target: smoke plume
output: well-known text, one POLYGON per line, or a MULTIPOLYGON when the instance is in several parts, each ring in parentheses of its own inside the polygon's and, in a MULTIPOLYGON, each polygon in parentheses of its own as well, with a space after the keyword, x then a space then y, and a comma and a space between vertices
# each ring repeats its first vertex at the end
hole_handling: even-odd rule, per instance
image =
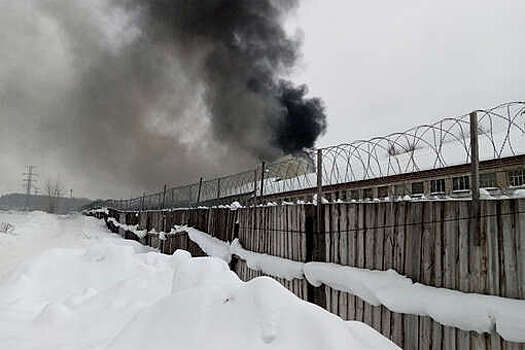
POLYGON ((205 83, 204 98, 211 114, 213 128, 217 136, 240 145, 261 157, 274 157, 280 153, 294 153, 313 146, 316 139, 324 131, 326 124, 322 102, 318 99, 304 98, 307 91, 305 86, 294 87, 293 83, 279 79, 292 69, 297 61, 300 38, 289 38, 282 26, 286 14, 298 6, 298 0, 275 1, 229 0, 209 0, 199 1, 177 0, 138 1, 146 14, 145 28, 156 28, 152 33, 154 40, 177 41, 182 57, 187 53, 192 61, 196 55, 202 55, 202 65, 197 72, 205 83))
MULTIPOLYGON (((298 0, 94 0, 89 2, 65 0, 28 0, 24 5, 14 4, 0 16, 3 33, 1 49, 8 59, 7 69, 0 68, 0 86, 5 102, 1 118, 14 130, 24 130, 30 142, 21 148, 6 134, 3 144, 19 157, 40 155, 33 163, 45 162, 71 177, 86 177, 98 182, 98 193, 112 195, 136 190, 153 190, 163 185, 192 181, 199 176, 233 172, 254 164, 257 159, 270 160, 311 147, 327 126, 321 99, 307 97, 308 89, 286 80, 300 58, 301 36, 289 36, 283 28, 284 19, 298 6, 298 0), (23 125, 34 125, 28 131, 23 125)), ((92 186, 86 179, 85 188, 92 186)))

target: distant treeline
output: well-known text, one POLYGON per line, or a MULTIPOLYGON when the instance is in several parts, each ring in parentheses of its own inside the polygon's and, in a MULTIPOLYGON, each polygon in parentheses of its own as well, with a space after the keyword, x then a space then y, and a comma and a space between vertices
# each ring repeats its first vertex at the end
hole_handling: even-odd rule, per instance
MULTIPOLYGON (((30 195, 27 200, 26 195, 27 194, 15 193, 0 196, 0 210, 34 210, 49 211, 50 207, 50 198, 46 195, 30 195)), ((72 211, 77 211, 83 206, 91 202, 91 200, 86 198, 67 198, 61 197, 53 200, 56 204, 56 213, 63 214, 72 211)))

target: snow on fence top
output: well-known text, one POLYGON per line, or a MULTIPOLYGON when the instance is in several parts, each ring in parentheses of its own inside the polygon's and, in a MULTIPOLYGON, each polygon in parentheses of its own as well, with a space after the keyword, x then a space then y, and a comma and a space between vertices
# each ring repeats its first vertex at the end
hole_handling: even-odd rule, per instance
POLYGON ((110 217, 106 220, 111 223, 116 227, 118 228, 122 228, 124 231, 128 231, 134 233, 137 237, 142 238, 146 236, 148 232, 146 230, 142 230, 138 229, 138 225, 129 225, 120 223, 115 219, 111 217, 110 217))
POLYGON ((332 288, 355 295, 374 306, 383 305, 393 312, 423 316, 429 316, 437 322, 447 326, 457 327, 464 330, 490 333, 495 331, 505 340, 515 342, 525 342, 525 300, 520 300, 474 293, 467 293, 444 288, 437 288, 417 283, 391 269, 386 271, 371 270, 321 262, 312 262, 304 263, 269 255, 245 250, 237 239, 231 243, 222 241, 194 228, 183 226, 176 226, 175 233, 187 232, 189 236, 207 255, 220 258, 227 262, 231 262, 231 256, 235 255, 244 260, 251 269, 273 276, 290 280, 306 278, 309 283, 315 286, 326 285, 332 288))
MULTIPOLYGON (((469 114, 458 116, 444 118, 434 123, 421 125, 408 130, 366 140, 360 140, 321 149, 322 157, 322 185, 330 185, 376 178, 469 163, 470 155, 470 129, 469 114)), ((251 196, 262 191, 265 195, 315 187, 317 183, 316 167, 317 159, 317 150, 306 150, 300 155, 287 157, 275 162, 236 174, 208 180, 184 186, 173 187, 164 191, 123 201, 95 202, 92 206, 108 206, 116 208, 141 209, 172 207, 189 207, 196 203, 238 196, 251 196)), ((491 108, 477 111, 479 140, 480 160, 490 160, 525 154, 525 102, 510 102, 491 108)))

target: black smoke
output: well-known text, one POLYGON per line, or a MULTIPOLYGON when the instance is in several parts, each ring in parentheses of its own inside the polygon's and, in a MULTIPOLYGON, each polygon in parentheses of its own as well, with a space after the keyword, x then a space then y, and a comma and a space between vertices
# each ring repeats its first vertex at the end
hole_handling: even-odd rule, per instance
POLYGON ((283 22, 289 12, 298 7, 298 0, 203 0, 199 1, 177 0, 140 1, 147 14, 145 27, 155 29, 152 33, 156 39, 174 40, 182 44, 180 49, 192 53, 203 53, 202 78, 205 82, 205 100, 211 114, 214 130, 219 138, 239 144, 261 158, 274 158, 282 154, 295 153, 314 146, 316 140, 326 130, 326 119, 323 102, 318 98, 306 98, 308 90, 305 85, 295 86, 292 82, 281 79, 293 69, 299 57, 300 37, 289 37, 283 27, 283 22))

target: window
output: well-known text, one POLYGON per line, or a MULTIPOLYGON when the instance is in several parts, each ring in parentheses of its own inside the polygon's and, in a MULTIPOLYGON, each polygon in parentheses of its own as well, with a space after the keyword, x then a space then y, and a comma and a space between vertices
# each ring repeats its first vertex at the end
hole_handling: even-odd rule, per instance
POLYGON ((385 198, 389 196, 389 187, 387 186, 382 186, 378 188, 378 197, 381 198, 385 198))
POLYGON ((411 184, 411 193, 414 194, 423 194, 424 192, 424 187, 423 182, 415 182, 411 184))
POLYGON ((405 194, 405 184, 398 184, 394 186, 394 192, 395 196, 404 196, 405 194))
POLYGON ((497 187, 496 173, 486 173, 484 174, 480 174, 480 187, 483 188, 488 188, 497 187))
POLYGON ((517 170, 511 171, 509 173, 509 182, 511 186, 523 186, 525 183, 525 169, 521 169, 517 170))
POLYGON ((350 196, 351 194, 351 199, 357 200, 361 198, 360 197, 359 190, 351 190, 350 196))
POLYGON ((470 188, 470 176, 460 176, 458 177, 453 177, 452 182, 453 180, 453 191, 460 191, 469 190, 470 188))
POLYGON ((431 180, 430 187, 431 185, 431 193, 437 194, 441 193, 445 193, 445 179, 437 179, 435 180, 431 180))
POLYGON ((365 188, 367 189, 363 189, 363 198, 365 199, 369 199, 373 198, 373 189, 371 188, 365 188))

